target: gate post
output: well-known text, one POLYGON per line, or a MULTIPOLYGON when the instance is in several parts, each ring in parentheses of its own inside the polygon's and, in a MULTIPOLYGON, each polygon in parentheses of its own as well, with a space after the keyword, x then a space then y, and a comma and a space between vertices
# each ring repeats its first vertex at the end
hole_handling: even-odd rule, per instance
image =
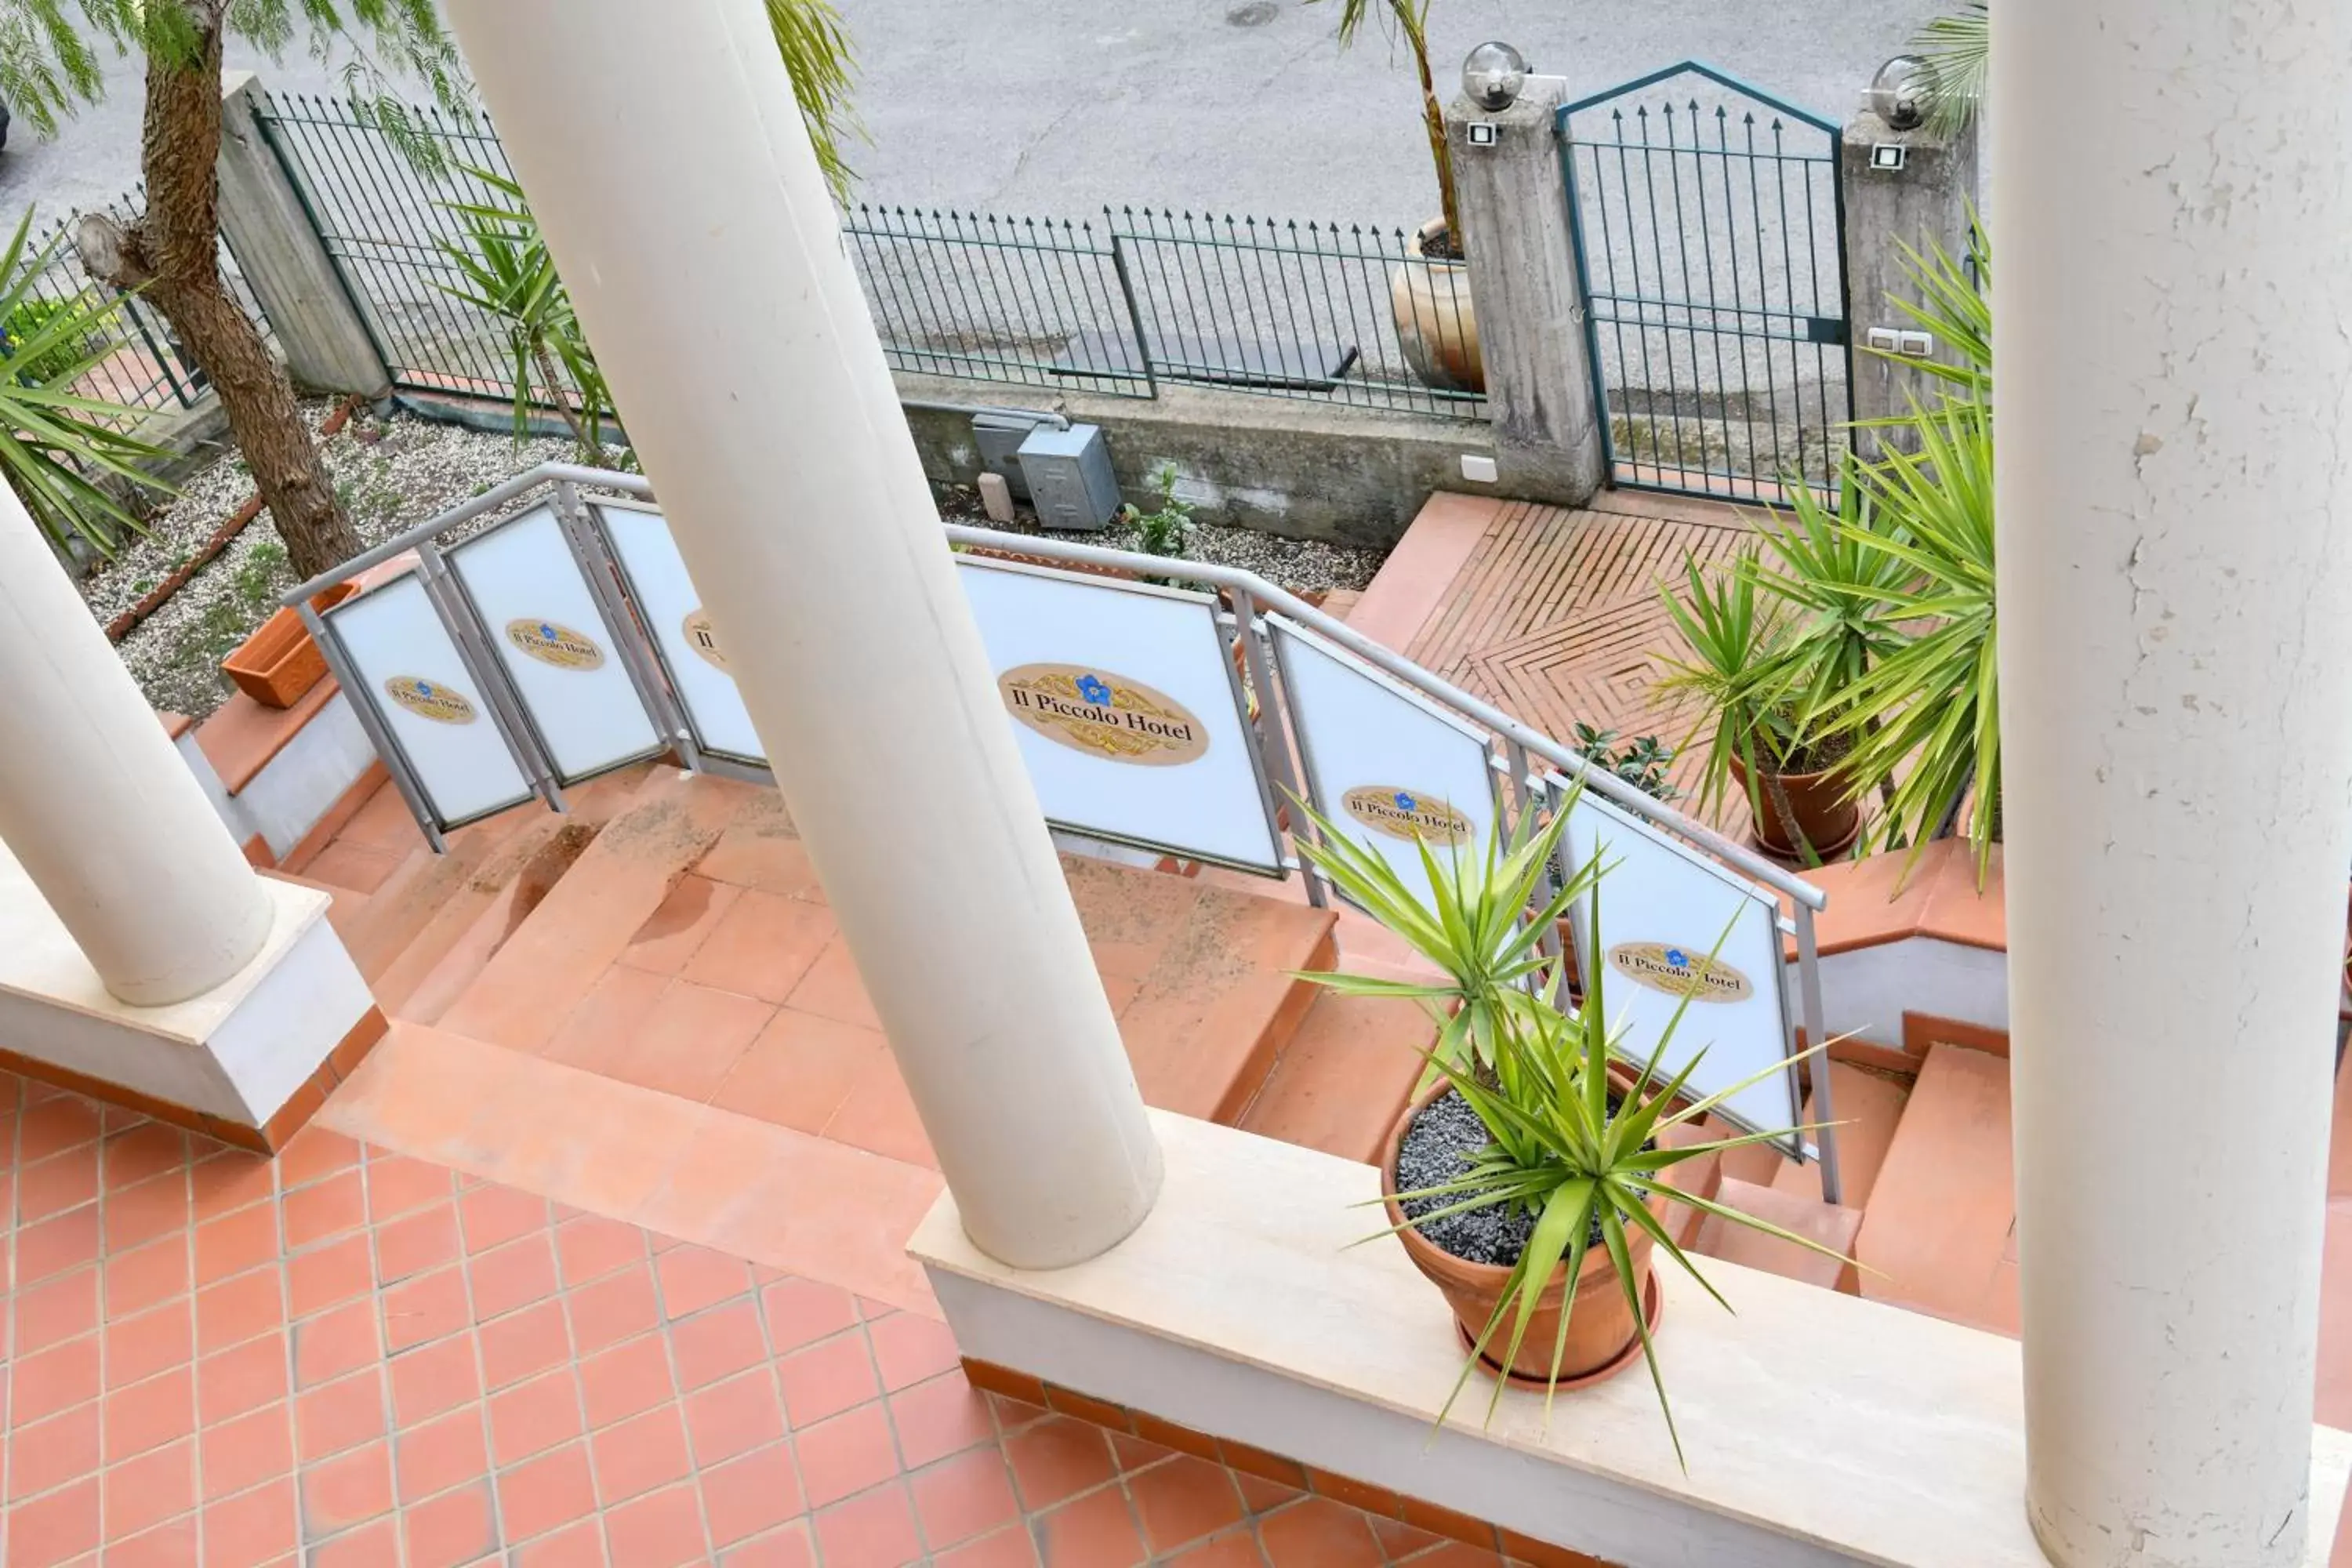
POLYGON ((318 233, 299 193, 271 146, 258 117, 259 81, 251 71, 233 70, 223 73, 223 132, 218 159, 220 228, 286 357, 289 376, 299 388, 381 397, 390 390, 389 371, 318 233))
MULTIPOLYGON (((1978 183, 1978 132, 1973 122, 1949 141, 1925 127, 1898 132, 1865 107, 1849 121, 1841 137, 1839 174, 1845 205, 1845 273, 1853 365, 1853 417, 1860 422, 1906 412, 1911 398, 1932 403, 1937 387, 1930 378, 1869 352, 1871 330, 1916 331, 1916 324, 1890 302, 1890 296, 1915 299, 1903 247, 1927 255, 1932 244, 1964 260, 1978 183), (1874 153, 1886 147, 1901 147, 1900 168, 1879 166, 1874 153)), ((1855 432, 1856 447, 1864 457, 1876 454, 1878 433, 1860 427, 1855 432)), ((1936 343, 1932 358, 1954 363, 1946 344, 1936 343)))
POLYGON ((1456 98, 1446 117, 1501 489, 1509 494, 1576 505, 1589 499, 1604 482, 1605 468, 1582 298, 1569 226, 1565 174, 1555 116, 1566 95, 1561 81, 1530 76, 1517 102, 1494 114, 1456 98), (1494 126, 1494 143, 1475 146, 1468 139, 1472 123, 1494 126))

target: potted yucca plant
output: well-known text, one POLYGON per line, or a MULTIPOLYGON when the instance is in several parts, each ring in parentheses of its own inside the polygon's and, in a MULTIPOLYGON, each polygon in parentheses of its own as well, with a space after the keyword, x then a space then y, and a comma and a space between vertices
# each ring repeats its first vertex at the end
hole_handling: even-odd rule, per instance
POLYGON ((1487 1416, 1497 1407, 1506 1374, 1555 1392, 1608 1376, 1645 1358, 1679 1458, 1682 1452, 1652 1342, 1659 1307, 1651 1262, 1658 1248, 1722 1301, 1676 1241, 1668 1209, 1675 1203, 1836 1258, 1828 1248, 1677 1185, 1675 1174, 1731 1149, 1815 1129, 1789 1129, 1709 1139, 1698 1125, 1718 1104, 1786 1067, 1777 1065, 1714 1094, 1692 1098, 1687 1084, 1705 1052, 1670 1068, 1669 1055, 1688 996, 1643 1053, 1607 1025, 1604 965, 1594 963, 1580 1006, 1562 1006, 1559 973, 1536 943, 1570 900, 1589 899, 1591 951, 1601 952, 1598 855, 1547 891, 1575 794, 1545 824, 1491 829, 1481 851, 1439 856, 1419 845, 1430 895, 1419 896, 1388 862, 1302 805, 1315 833, 1301 851, 1339 890, 1444 969, 1445 979, 1426 985, 1328 972, 1306 977, 1347 994, 1414 997, 1432 1012, 1440 1032, 1427 1054, 1432 1074, 1391 1132, 1382 1171, 1388 1228, 1452 1306, 1468 1357, 1440 1421, 1480 1367, 1497 1376, 1487 1416))

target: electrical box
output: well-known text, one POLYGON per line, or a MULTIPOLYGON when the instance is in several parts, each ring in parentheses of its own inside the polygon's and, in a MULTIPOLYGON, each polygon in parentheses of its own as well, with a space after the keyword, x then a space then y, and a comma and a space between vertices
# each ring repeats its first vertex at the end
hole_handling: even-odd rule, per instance
POLYGON ((1018 446, 1019 465, 1040 524, 1046 529, 1100 530, 1108 525, 1119 509, 1119 496, 1100 427, 1079 423, 1066 429, 1035 428, 1018 446))
POLYGON ((1017 456, 1022 444, 1033 431, 1052 421, 1014 413, 990 412, 974 415, 972 427, 982 470, 999 475, 1004 479, 1013 498, 1026 501, 1031 496, 1017 456))

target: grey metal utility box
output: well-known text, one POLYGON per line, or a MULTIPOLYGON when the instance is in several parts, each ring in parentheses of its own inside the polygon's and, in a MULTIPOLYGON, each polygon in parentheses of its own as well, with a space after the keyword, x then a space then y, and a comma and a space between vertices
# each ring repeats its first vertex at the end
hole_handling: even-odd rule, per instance
POLYGON ((1048 418, 1012 413, 987 412, 974 415, 972 426, 982 468, 1003 477, 1014 499, 1029 500, 1030 493, 1018 456, 1022 443, 1034 431, 1054 422, 1048 418))
POLYGON ((1034 429, 1018 447, 1019 459, 1040 524, 1048 529, 1098 530, 1108 526, 1121 504, 1102 431, 1094 425, 1076 424, 1066 429, 1034 429))

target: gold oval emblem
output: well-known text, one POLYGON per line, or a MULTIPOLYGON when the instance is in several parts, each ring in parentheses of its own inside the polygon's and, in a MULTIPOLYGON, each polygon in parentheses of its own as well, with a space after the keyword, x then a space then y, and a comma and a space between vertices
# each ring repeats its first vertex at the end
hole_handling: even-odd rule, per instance
POLYGON ((400 706, 424 719, 448 724, 467 724, 475 721, 478 713, 471 700, 460 691, 442 684, 410 676, 398 676, 387 679, 383 685, 388 696, 400 706))
POLYGON ((1474 833, 1470 819, 1440 796, 1399 786, 1381 784, 1361 786, 1347 791, 1342 799, 1343 809, 1352 818, 1375 832, 1404 841, 1419 839, 1433 847, 1450 847, 1468 842, 1474 833))
POLYGON ((604 650, 592 638, 561 624, 544 620, 523 618, 509 621, 504 629, 507 639, 527 656, 559 668, 584 670, 598 668, 604 661, 604 650))
POLYGON ((1664 994, 1706 1003, 1734 1003, 1752 995, 1754 987, 1746 974, 1718 958, 1710 959, 1705 952, 1675 945, 1652 942, 1633 942, 1613 946, 1607 954, 1612 967, 1638 984, 1664 994))
POLYGON ((1021 666, 1000 675, 997 684, 1008 711, 1020 722, 1057 743, 1101 759, 1137 765, 1163 766, 1187 764, 1206 753, 1209 742, 1202 723, 1174 700, 1148 686, 1092 666, 1040 663, 1021 666))
POLYGON ((728 668, 728 662, 712 626, 710 617, 706 610, 698 605, 681 622, 681 633, 689 647, 709 664, 723 671, 728 668))

